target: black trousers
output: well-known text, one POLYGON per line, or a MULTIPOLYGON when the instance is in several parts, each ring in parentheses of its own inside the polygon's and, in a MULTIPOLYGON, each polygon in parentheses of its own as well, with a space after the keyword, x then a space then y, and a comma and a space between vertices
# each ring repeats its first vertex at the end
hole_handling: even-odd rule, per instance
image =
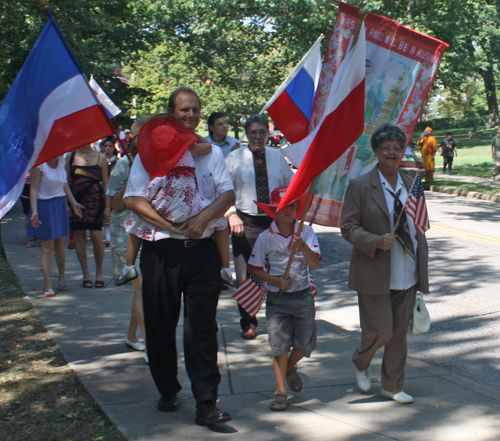
POLYGON ((447 165, 448 165, 449 171, 450 174, 452 171, 452 166, 454 157, 452 156, 450 157, 443 157, 443 173, 445 173, 447 165))
MULTIPOLYGON (((259 234, 269 228, 273 220, 267 216, 256 216, 248 215, 237 210, 237 213, 244 225, 244 232, 243 236, 232 236, 233 253, 234 257, 243 256, 246 263, 248 261, 259 234)), ((241 317, 240 321, 240 325, 243 331, 245 331, 252 325, 257 328, 258 322, 256 316, 251 316, 238 304, 239 313, 241 317)))
POLYGON ((177 363, 176 330, 180 313, 182 294, 184 303, 184 350, 186 370, 191 381, 192 391, 198 405, 207 401, 215 403, 221 377, 217 364, 218 350, 216 312, 221 287, 220 270, 220 258, 214 240, 204 241, 191 248, 184 248, 184 240, 165 239, 153 242, 143 241, 140 264, 143 278, 143 301, 147 348, 150 370, 160 394, 165 395, 179 392, 182 388, 177 379, 178 368, 177 363))

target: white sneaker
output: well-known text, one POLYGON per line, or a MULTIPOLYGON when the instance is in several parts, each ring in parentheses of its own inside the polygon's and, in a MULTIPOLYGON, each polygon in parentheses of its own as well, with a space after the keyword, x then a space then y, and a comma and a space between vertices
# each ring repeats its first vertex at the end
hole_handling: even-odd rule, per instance
POLYGON ((222 267, 221 268, 221 278, 229 285, 233 287, 237 286, 236 285, 236 279, 234 279, 230 270, 230 269, 222 267))
POLYGON ((356 368, 355 367, 357 385, 358 385, 359 389, 364 393, 369 393, 369 392, 371 388, 371 379, 368 367, 365 371, 360 371, 356 368))
POLYGON ((144 354, 144 359, 145 363, 149 365, 149 358, 147 353, 144 354))
POLYGON ((145 351, 146 349, 146 348, 145 344, 139 341, 134 343, 127 338, 126 336, 124 341, 127 346, 137 351, 145 351))
POLYGON ((383 389, 381 391, 381 396, 388 399, 391 399, 401 404, 409 404, 414 402, 414 401, 413 397, 407 394, 403 391, 402 391, 395 393, 387 391, 383 389))

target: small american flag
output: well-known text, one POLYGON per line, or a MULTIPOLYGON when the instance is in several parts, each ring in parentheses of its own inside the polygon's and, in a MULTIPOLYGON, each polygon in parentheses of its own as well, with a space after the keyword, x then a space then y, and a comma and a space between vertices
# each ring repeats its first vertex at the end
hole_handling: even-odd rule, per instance
MULTIPOLYGON (((266 283, 259 279, 251 275, 244 281, 244 282, 235 292, 232 296, 245 310, 249 315, 253 316, 257 314, 261 307, 266 295, 266 283)), ((309 273, 310 286, 312 295, 316 297, 317 292, 312 275, 309 273)))
POLYGON ((413 219, 415 227, 418 233, 422 235, 430 228, 428 214, 425 201, 425 196, 423 187, 420 176, 417 174, 406 202, 405 207, 407 214, 413 219))
POLYGON ((235 292, 232 296, 242 307, 249 315, 253 316, 257 314, 265 298, 266 292, 266 283, 259 279, 249 274, 249 276, 235 292))

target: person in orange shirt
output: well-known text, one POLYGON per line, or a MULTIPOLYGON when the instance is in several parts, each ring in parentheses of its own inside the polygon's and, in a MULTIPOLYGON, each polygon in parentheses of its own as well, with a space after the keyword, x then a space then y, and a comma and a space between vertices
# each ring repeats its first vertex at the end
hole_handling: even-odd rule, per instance
POLYGON ((421 149, 421 156, 424 160, 425 176, 425 182, 433 182, 433 175, 435 168, 434 158, 437 150, 437 143, 436 139, 432 135, 433 130, 431 127, 427 127, 424 132, 421 136, 417 144, 421 149))

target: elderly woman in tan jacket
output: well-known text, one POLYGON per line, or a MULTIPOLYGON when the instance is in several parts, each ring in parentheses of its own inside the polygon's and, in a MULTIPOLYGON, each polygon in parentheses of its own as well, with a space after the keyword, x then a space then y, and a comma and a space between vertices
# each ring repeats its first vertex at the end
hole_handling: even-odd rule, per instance
POLYGON ((341 231, 344 238, 353 245, 348 287, 358 292, 361 332, 361 344, 353 354, 358 387, 366 394, 371 390, 371 381, 369 369, 372 358, 381 346, 385 346, 382 367, 382 396, 400 403, 411 403, 414 399, 402 390, 407 353, 407 334, 417 291, 428 292, 428 250, 425 236, 417 234, 412 219, 403 215, 396 233, 392 234, 398 212, 407 199, 412 180, 398 171, 397 167, 406 145, 406 137, 398 127, 382 124, 372 136, 371 145, 379 161, 371 171, 351 181, 345 197, 341 218, 341 231))

